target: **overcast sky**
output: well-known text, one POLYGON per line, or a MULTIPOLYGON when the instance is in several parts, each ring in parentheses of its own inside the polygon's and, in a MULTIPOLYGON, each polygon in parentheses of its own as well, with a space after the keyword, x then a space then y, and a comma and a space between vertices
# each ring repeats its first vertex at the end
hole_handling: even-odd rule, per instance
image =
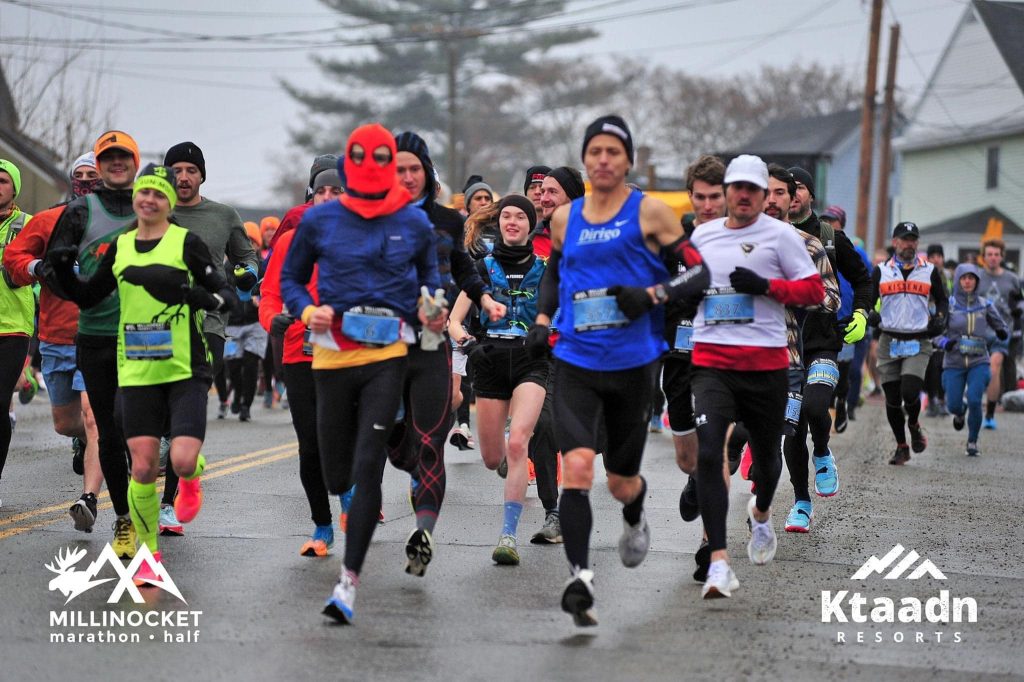
MULTIPOLYGON (((30 56, 45 62, 60 55, 60 47, 47 46, 52 53, 18 43, 60 40, 104 42, 103 49, 90 50, 73 67, 80 74, 103 71, 104 98, 113 97, 119 104, 113 125, 135 136, 149 160, 173 144, 190 138, 204 150, 209 175, 202 194, 223 202, 250 206, 275 205, 272 186, 281 157, 289 152, 289 128, 303 125, 301 110, 277 85, 280 78, 310 89, 329 86, 310 61, 310 49, 279 49, 268 42, 291 35, 305 41, 333 35, 326 29, 345 21, 315 0, 221 0, 215 4, 202 0, 134 4, 129 0, 0 0, 0 58, 9 72, 30 56), (228 45, 219 41, 207 47, 184 46, 174 32, 266 37, 228 45)), ((602 34, 598 38, 566 48, 563 53, 590 56, 607 69, 617 56, 644 58, 700 75, 734 75, 755 71, 759 65, 817 61, 846 69, 859 80, 864 78, 870 3, 854 0, 579 0, 569 3, 567 16, 547 22, 551 25, 605 18, 592 26, 602 34)), ((889 24, 898 19, 902 32, 898 80, 905 101, 914 103, 966 6, 966 0, 886 0, 879 79, 882 86, 889 24)), ((317 48, 317 54, 342 58, 360 56, 359 48, 317 48)))

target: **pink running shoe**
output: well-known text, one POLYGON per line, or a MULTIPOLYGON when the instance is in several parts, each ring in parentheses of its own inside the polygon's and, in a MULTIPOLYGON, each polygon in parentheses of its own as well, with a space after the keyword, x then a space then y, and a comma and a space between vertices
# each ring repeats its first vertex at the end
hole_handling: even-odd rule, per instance
MULTIPOLYGON (((139 567, 133 579, 134 584, 138 587, 154 587, 163 580, 154 572, 149 562, 143 562, 139 567)), ((155 551, 152 556, 158 564, 162 563, 161 551, 155 551)))
POLYGON ((182 523, 189 523, 197 516, 202 506, 203 496, 200 483, 200 477, 190 480, 180 479, 178 492, 174 504, 174 510, 178 520, 182 523))

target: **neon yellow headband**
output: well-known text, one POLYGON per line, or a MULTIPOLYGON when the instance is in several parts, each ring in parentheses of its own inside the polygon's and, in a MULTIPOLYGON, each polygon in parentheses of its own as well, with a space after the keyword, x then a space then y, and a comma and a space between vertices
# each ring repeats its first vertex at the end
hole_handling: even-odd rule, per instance
POLYGON ((153 189, 165 195, 169 202, 172 212, 175 207, 177 199, 174 183, 174 171, 166 166, 158 166, 154 164, 149 164, 142 171, 136 179, 133 186, 133 198, 142 189, 153 189))

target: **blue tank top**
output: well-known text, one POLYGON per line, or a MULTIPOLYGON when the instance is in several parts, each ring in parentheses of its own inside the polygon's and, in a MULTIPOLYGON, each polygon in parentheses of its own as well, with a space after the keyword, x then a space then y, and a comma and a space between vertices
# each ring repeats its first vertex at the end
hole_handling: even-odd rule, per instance
POLYGON ((667 279, 669 275, 660 259, 646 247, 639 221, 639 212, 643 194, 634 190, 615 217, 603 224, 590 224, 582 215, 584 198, 572 201, 562 249, 559 295, 560 311, 559 329, 561 336, 553 351, 556 357, 575 366, 596 371, 618 371, 642 366, 654 361, 668 350, 663 338, 664 314, 661 305, 631 322, 615 321, 608 311, 617 312, 617 306, 602 297, 602 289, 616 285, 648 287, 667 279), (607 319, 608 325, 592 324, 590 329, 580 330, 581 324, 607 319), (593 303, 596 307, 583 308, 583 303, 593 303), (598 311, 603 304, 605 317, 598 311))

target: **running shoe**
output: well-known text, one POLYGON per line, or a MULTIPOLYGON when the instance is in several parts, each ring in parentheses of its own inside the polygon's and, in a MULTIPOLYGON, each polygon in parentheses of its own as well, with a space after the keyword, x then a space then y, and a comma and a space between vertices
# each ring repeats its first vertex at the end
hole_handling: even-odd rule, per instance
POLYGON ((842 433, 847 430, 849 417, 848 414, 847 404, 845 400, 836 400, 834 427, 837 433, 842 433))
POLYGON ((264 396, 263 403, 265 409, 271 409, 273 405, 274 395, 273 389, 272 388, 264 392, 264 396))
POLYGON ((225 420, 228 410, 228 405, 225 401, 219 404, 217 418, 219 420, 225 420))
POLYGON ((420 485, 420 481, 414 477, 410 477, 409 496, 409 501, 411 509, 415 514, 415 495, 420 485))
POLYGON ((91 533, 97 516, 97 502, 94 493, 85 493, 70 507, 69 514, 73 520, 75 529, 87 533, 91 533))
POLYGON ((830 449, 828 449, 825 455, 819 457, 811 455, 815 471, 815 491, 818 496, 823 497, 830 497, 835 495, 839 489, 839 485, 838 472, 835 461, 830 449))
POLYGON ((19 402, 23 405, 30 403, 34 398, 38 392, 39 388, 39 384, 34 375, 31 366, 26 366, 23 373, 24 380, 21 384, 18 391, 19 402))
POLYGON ((322 613, 332 618, 339 624, 352 624, 354 615, 354 604, 358 579, 355 575, 346 569, 343 569, 340 577, 324 607, 322 613))
POLYGON ((980 453, 976 443, 967 443, 965 454, 969 457, 979 457, 980 453))
POLYGON ((939 412, 937 402, 930 399, 929 398, 926 410, 926 416, 932 418, 939 417, 939 412))
POLYGON ((378 524, 383 525, 385 522, 385 516, 383 511, 383 507, 381 507, 379 511, 378 518, 378 524))
POLYGON ((544 523, 541 529, 531 537, 531 544, 558 544, 563 542, 560 524, 560 517, 558 513, 553 511, 546 512, 544 523))
POLYGON ((516 537, 513 535, 502 535, 497 546, 492 553, 492 560, 499 565, 517 566, 520 562, 520 558, 517 550, 516 537))
POLYGON ((72 449, 73 451, 72 466, 74 473, 80 476, 84 475, 84 461, 86 442, 80 438, 76 436, 72 438, 72 449))
POLYGON ((355 491, 355 487, 354 485, 347 491, 339 495, 341 510, 339 517, 339 527, 342 533, 347 532, 347 521, 355 491))
POLYGON ((425 573, 427 565, 431 562, 434 550, 434 543, 430 532, 425 529, 414 529, 410 534, 406 543, 407 564, 404 572, 421 578, 425 573))
POLYGON ((333 525, 327 525, 325 526, 316 526, 313 534, 310 539, 306 541, 300 549, 300 555, 311 557, 324 557, 328 555, 328 550, 333 546, 334 540, 333 525))
POLYGON ((531 458, 527 458, 528 468, 528 485, 536 485, 536 472, 533 460, 531 458))
POLYGON ((909 446, 905 444, 898 445, 889 461, 889 465, 902 465, 911 459, 910 450, 909 446))
POLYGON ((505 479, 508 473, 508 464, 507 459, 503 457, 496 470, 500 478, 505 479))
POLYGON ((598 624, 594 603, 594 573, 589 569, 576 569, 569 579, 563 592, 561 603, 563 611, 572 615, 576 625, 580 627, 590 627, 598 624))
POLYGON ((556 455, 556 486, 561 489, 562 486, 562 456, 559 451, 556 455))
POLYGON ((739 469, 741 476, 744 480, 751 480, 751 476, 750 472, 752 465, 752 453, 748 444, 743 447, 741 456, 739 469))
POLYGON ((467 423, 456 424, 452 431, 449 439, 449 443, 457 447, 460 451, 472 449, 470 442, 472 438, 471 432, 467 423))
POLYGON ((695 479, 690 476, 680 495, 679 506, 680 514, 682 519, 687 522, 691 522, 700 516, 700 510, 697 495, 695 479))
POLYGON ((245 405, 240 406, 239 419, 242 422, 247 422, 251 421, 251 417, 250 408, 245 405))
MULTIPOLYGON (((162 577, 155 572, 149 561, 144 561, 139 567, 133 579, 134 584, 138 587, 155 587, 162 582, 162 577)), ((162 566, 162 556, 160 550, 152 553, 153 559, 158 566, 162 566)))
POLYGON ((188 523, 194 520, 201 508, 203 500, 203 495, 199 477, 190 480, 180 479, 178 492, 174 502, 174 510, 177 517, 182 523, 188 523))
POLYGON ((777 548, 777 538, 773 528, 770 510, 768 520, 763 523, 757 521, 754 517, 754 512, 756 501, 756 496, 752 496, 747 506, 749 520, 751 531, 751 537, 747 546, 748 558, 756 565, 764 565, 771 561, 775 555, 777 548))
POLYGON ((938 411, 940 417, 946 417, 950 415, 946 404, 944 400, 939 400, 937 404, 938 404, 938 411))
POLYGON ((159 460, 159 475, 165 475, 169 458, 170 446, 170 440, 166 437, 161 437, 160 442, 160 447, 159 451, 160 455, 159 460))
POLYGON ((808 533, 811 522, 813 518, 813 508, 811 502, 798 500, 791 509, 787 517, 784 530, 791 533, 808 533))
POLYGON ((230 404, 230 410, 231 414, 235 415, 239 414, 240 410, 240 403, 236 400, 230 404))
POLYGON ((702 583, 706 582, 711 561, 711 553, 709 544, 707 538, 701 540, 701 543, 694 557, 696 568, 693 574, 693 579, 697 582, 702 583))
POLYGON ((176 516, 174 506, 169 504, 161 504, 158 527, 160 536, 184 536, 184 529, 182 524, 176 516))
POLYGON ((624 566, 632 568, 640 565, 648 553, 650 545, 650 530, 645 513, 641 511, 641 518, 635 525, 631 525, 623 518, 624 531, 619 540, 618 546, 620 558, 624 566))
POLYGON ((915 424, 907 424, 911 439, 911 447, 914 453, 921 453, 927 448, 927 439, 919 422, 915 424))
POLYGON ((663 431, 661 415, 659 414, 652 414, 650 421, 649 430, 650 433, 662 433, 663 431))
POLYGON ((987 417, 983 419, 983 427, 988 430, 997 430, 997 425, 995 417, 987 417))
POLYGON ((962 414, 955 414, 953 417, 953 426, 956 431, 961 431, 965 424, 965 416, 962 414))
POLYGON ((464 428, 467 435, 467 447, 470 449, 475 449, 476 443, 468 424, 463 424, 462 427, 464 428))
POLYGON ((724 560, 719 560, 711 563, 708 570, 708 574, 702 589, 702 599, 708 599, 727 598, 731 597, 731 592, 739 588, 739 582, 729 564, 724 560))
POLYGON ((116 518, 112 528, 114 532, 114 538, 110 545, 117 556, 122 559, 130 559, 134 558, 137 548, 137 539, 136 532, 129 516, 125 516, 116 518))

